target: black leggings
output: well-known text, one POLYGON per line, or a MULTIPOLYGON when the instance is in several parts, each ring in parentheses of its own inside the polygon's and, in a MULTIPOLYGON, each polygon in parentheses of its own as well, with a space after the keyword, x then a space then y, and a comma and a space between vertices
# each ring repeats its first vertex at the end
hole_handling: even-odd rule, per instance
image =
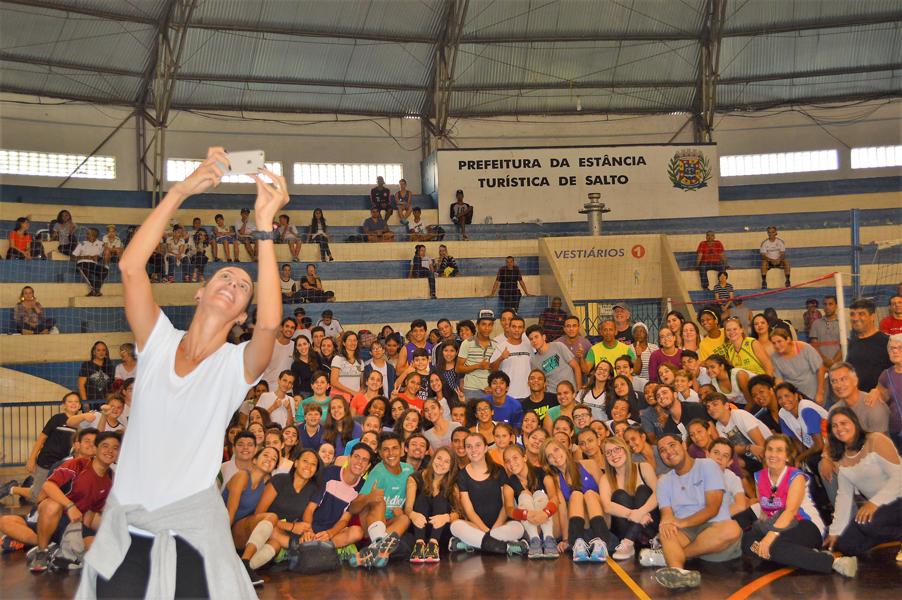
POLYGON ((311 289, 307 290, 301 290, 300 295, 309 303, 317 303, 328 302, 329 300, 334 298, 334 292, 317 289, 311 289))
POLYGON ((199 252, 193 256, 186 259, 186 263, 188 266, 188 275, 192 275, 191 271, 192 267, 197 269, 200 276, 204 276, 204 271, 209 259, 205 254, 199 252))
POLYGON ((162 276, 164 272, 164 264, 165 262, 162 254, 158 252, 153 252, 148 260, 147 264, 151 270, 151 274, 154 275, 162 276))
MULTIPOLYGON (((865 524, 859 524, 853 518, 848 523, 834 546, 835 550, 847 556, 856 556, 864 553, 879 544, 898 541, 902 542, 902 497, 890 503, 879 507, 873 514, 870 522, 865 524)), ((853 504, 853 516, 855 508, 853 504)))
POLYGON ((6 258, 8 260, 26 260, 27 258, 25 253, 14 247, 10 246, 7 253, 6 258))
POLYGON ((55 319, 51 318, 41 319, 36 327, 21 321, 16 321, 16 329, 17 333, 22 333, 25 331, 29 331, 38 334, 43 333, 54 327, 56 323, 55 319))
POLYGON ((326 261, 327 255, 331 256, 330 248, 329 247, 329 243, 325 236, 321 234, 316 234, 312 239, 312 241, 318 244, 320 249, 321 261, 326 261))
MULTIPOLYGON (((644 526, 623 517, 611 516, 611 531, 620 539, 626 539, 636 543, 641 534, 650 540, 657 535, 660 521, 660 510, 656 507, 650 514, 652 518, 652 522, 644 526)), ((636 509, 645 505, 653 493, 649 486, 642 484, 636 487, 635 494, 631 496, 623 489, 618 489, 613 492, 611 498, 612 502, 630 509, 636 509)))
POLYGON ((436 284, 434 275, 430 269, 420 266, 413 266, 413 270, 412 273, 414 278, 427 278, 431 297, 435 297, 436 293, 436 284))
POLYGON ((448 524, 438 527, 434 527, 427 521, 431 516, 450 514, 451 508, 449 501, 442 495, 438 495, 431 497, 426 496, 422 494, 417 494, 414 504, 414 511, 426 516, 427 522, 424 528, 413 527, 416 540, 426 541, 432 539, 440 542, 444 532, 448 526, 448 524))
POLYGON ((77 269, 86 279, 92 291, 99 291, 106 279, 109 273, 109 269, 102 264, 89 261, 77 263, 77 269))
MULTIPOLYGON (((109 581, 97 575, 96 586, 97 598, 144 598, 147 590, 150 574, 150 557, 153 539, 130 534, 131 544, 122 563, 109 581)), ((204 570, 204 559, 193 547, 179 537, 175 537, 176 549, 176 571, 175 598, 210 598, 204 570)))
MULTIPOLYGON (((831 573, 834 557, 830 554, 816 551, 822 544, 822 537, 818 527, 808 520, 800 520, 796 526, 779 534, 770 547, 770 561, 781 565, 828 574, 831 573)), ((755 542, 759 542, 767 535, 756 531, 754 527, 742 535, 741 546, 743 553, 747 556, 761 559, 758 555, 751 551, 751 547, 755 542)))

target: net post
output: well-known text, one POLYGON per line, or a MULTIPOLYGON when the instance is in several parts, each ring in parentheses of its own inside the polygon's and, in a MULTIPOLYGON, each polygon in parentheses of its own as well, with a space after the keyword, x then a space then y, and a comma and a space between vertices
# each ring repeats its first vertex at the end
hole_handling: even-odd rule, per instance
POLYGON ((838 319, 842 360, 845 361, 847 356, 848 334, 846 327, 846 319, 845 304, 842 281, 842 276, 840 272, 835 272, 834 276, 837 304, 838 319))
POLYGON ((668 296, 666 299, 666 310, 665 314, 669 314, 673 309, 672 303, 672 299, 668 296))
POLYGON ((852 296, 853 300, 858 300, 861 296, 860 255, 862 248, 860 242, 859 209, 851 209, 851 266, 852 288, 852 296))

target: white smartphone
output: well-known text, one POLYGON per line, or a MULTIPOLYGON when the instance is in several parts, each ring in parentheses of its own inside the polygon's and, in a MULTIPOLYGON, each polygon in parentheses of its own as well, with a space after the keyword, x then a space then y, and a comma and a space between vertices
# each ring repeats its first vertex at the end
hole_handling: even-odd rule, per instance
POLYGON ((228 158, 230 162, 231 170, 225 165, 217 161, 217 164, 222 168, 226 175, 233 174, 254 174, 258 173, 258 169, 264 168, 265 154, 263 150, 253 150, 249 151, 228 152, 228 158))

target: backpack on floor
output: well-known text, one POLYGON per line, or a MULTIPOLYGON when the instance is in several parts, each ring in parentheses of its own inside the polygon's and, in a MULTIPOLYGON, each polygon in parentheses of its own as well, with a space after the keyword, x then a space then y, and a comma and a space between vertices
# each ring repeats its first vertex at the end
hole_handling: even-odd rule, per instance
POLYGON ((291 534, 288 549, 290 569, 295 573, 304 574, 314 574, 337 570, 342 565, 334 544, 330 542, 314 541, 301 543, 299 536, 291 534))
POLYGON ((439 241, 443 241, 443 240, 445 236, 445 231, 442 227, 438 226, 432 228, 436 236, 435 240, 439 241))
POLYGON ((347 243, 363 243, 367 240, 366 239, 363 235, 356 234, 354 234, 347 237, 347 243))

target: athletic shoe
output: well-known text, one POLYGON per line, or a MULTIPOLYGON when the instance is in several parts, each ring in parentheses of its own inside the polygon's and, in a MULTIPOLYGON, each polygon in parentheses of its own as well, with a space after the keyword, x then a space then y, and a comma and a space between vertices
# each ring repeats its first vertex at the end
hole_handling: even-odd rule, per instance
POLYGON ((426 546, 424 557, 424 562, 429 563, 436 563, 440 562, 438 542, 429 542, 426 546))
POLYGON ((299 257, 293 255, 291 263, 292 262, 300 262, 299 257))
POLYGON ((374 542, 349 557, 348 562, 352 567, 369 569, 375 564, 378 557, 378 542, 374 542))
POLYGON ((374 567, 379 568, 385 567, 388 564, 390 555, 399 546, 400 540, 399 535, 393 532, 387 535, 380 540, 378 546, 378 555, 374 567))
POLYGON ((639 552, 640 565, 644 567, 667 567, 663 552, 659 550, 644 549, 639 552))
POLYGON ((467 235, 463 235, 462 238, 465 241, 469 241, 469 239, 467 235))
POLYGON ((662 551, 662 546, 660 542, 659 536, 656 536, 650 540, 649 545, 649 549, 656 551, 662 551))
POLYGON ((38 550, 30 561, 29 564, 29 568, 32 573, 42 573, 48 569, 49 561, 49 551, 45 549, 46 550, 38 550))
POLYGON ((858 565, 857 557, 851 557, 843 556, 835 559, 832 567, 834 571, 846 577, 852 578, 855 577, 857 571, 858 565))
POLYGON ((355 544, 348 544, 350 545, 338 549, 337 551, 340 561, 345 562, 349 562, 351 556, 356 556, 358 550, 355 544))
POLYGON ((545 536, 543 543, 543 556, 547 558, 557 558, 561 555, 558 550, 557 544, 552 536, 545 536))
POLYGON ((529 547, 527 556, 531 559, 542 558, 544 557, 541 540, 537 537, 532 537, 529 542, 529 547))
MULTIPOLYGON (((289 559, 289 555, 287 550, 281 547, 278 553, 275 558, 274 563, 278 564, 285 561, 289 559)), ((338 551, 339 557, 340 555, 340 551, 338 551)))
POLYGON ((406 219, 399 219, 399 222, 403 225, 408 225, 409 221, 406 219))
POLYGON ((252 584, 255 588, 263 585, 264 581, 260 576, 250 565, 250 561, 247 559, 242 559, 242 563, 244 566, 252 584))
POLYGON ((700 572, 676 568, 662 568, 655 572, 654 577, 659 584, 669 589, 677 589, 698 587, 701 581, 700 572))
MULTIPOLYGON (((35 557, 37 553, 40 549, 38 546, 32 546, 26 553, 26 560, 31 561, 35 557)), ((53 552, 57 545, 55 542, 51 542, 47 547, 48 552, 53 552)))
POLYGON ((791 287, 791 283, 790 280, 787 279, 785 282, 785 287, 787 288, 791 287))
POLYGON ((635 544, 624 541, 615 548, 615 552, 613 553, 612 558, 617 561, 622 561, 630 559, 635 556, 635 544))
POLYGON ((467 552, 474 552, 474 548, 465 543, 457 537, 452 536, 450 539, 448 548, 450 553, 466 551, 467 552))
POLYGON ((762 281, 761 285, 761 289, 766 290, 767 288, 768 290, 766 281, 762 281))
POLYGON ((588 544, 581 538, 576 540, 573 546, 573 562, 588 562, 590 559, 590 552, 588 544))
POLYGON ((424 563, 426 545, 423 540, 417 540, 415 544, 414 548, 410 556, 410 563, 424 563))
POLYGON ((4 535, 0 540, 0 551, 5 553, 10 552, 14 552, 18 551, 23 550, 25 546, 23 543, 16 540, 6 535, 4 535))
POLYGON ((526 555, 529 550, 529 543, 525 540, 521 539, 516 541, 510 542, 507 543, 507 555, 526 555))
POLYGON ((1 486, 0 487, 0 499, 12 494, 12 487, 18 487, 20 483, 16 480, 12 480, 1 486))
POLYGON ((33 475, 29 475, 22 483, 22 487, 27 488, 33 487, 32 486, 34 482, 34 477, 33 475))
POLYGON ((606 544, 600 538, 596 538, 589 542, 590 549, 591 547, 590 561, 595 562, 605 562, 608 557, 608 552, 606 544))

